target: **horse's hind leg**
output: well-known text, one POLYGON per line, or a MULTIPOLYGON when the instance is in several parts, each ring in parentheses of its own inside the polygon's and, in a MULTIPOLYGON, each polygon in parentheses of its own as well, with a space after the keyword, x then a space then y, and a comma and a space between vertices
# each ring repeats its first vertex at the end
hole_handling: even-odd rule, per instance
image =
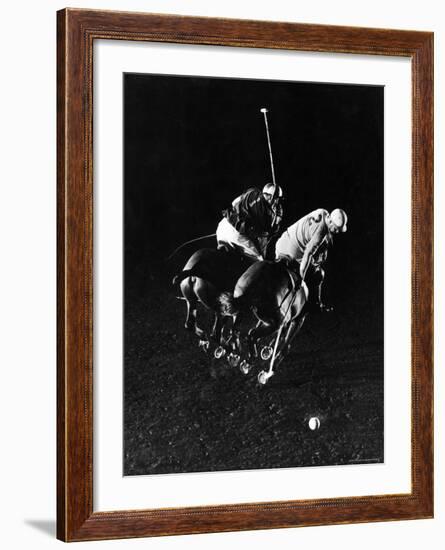
POLYGON ((180 285, 181 292, 186 300, 187 311, 185 325, 184 325, 187 330, 194 330, 195 323, 196 319, 196 301, 190 279, 191 278, 187 278, 182 281, 180 285))
POLYGON ((193 286, 193 282, 191 276, 181 282, 180 288, 183 295, 186 300, 187 308, 187 314, 185 324, 185 329, 192 331, 202 340, 207 340, 206 334, 197 324, 197 309, 198 301, 195 294, 193 286))

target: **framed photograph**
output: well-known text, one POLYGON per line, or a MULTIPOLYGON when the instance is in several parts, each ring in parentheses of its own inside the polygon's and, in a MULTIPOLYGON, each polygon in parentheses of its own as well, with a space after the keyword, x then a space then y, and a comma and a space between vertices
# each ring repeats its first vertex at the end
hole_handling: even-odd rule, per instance
POLYGON ((58 539, 74 541, 425 518, 433 517, 433 301, 433 33, 421 32, 67 9, 58 13, 58 539))

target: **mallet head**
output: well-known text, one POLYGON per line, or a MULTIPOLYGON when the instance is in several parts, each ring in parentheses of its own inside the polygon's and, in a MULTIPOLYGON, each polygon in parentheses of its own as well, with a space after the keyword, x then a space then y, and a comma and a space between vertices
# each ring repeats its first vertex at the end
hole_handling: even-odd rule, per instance
POLYGON ((264 107, 260 109, 260 112, 265 113, 269 112, 268 111, 268 109, 264 107))

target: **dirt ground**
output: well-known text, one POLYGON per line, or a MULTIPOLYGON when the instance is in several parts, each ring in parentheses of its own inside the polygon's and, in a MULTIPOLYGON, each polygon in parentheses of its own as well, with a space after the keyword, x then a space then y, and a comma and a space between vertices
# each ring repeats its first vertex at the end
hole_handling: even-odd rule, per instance
MULTIPOLYGON (((196 337, 184 329, 185 303, 175 298, 174 288, 158 284, 154 278, 126 293, 125 314, 124 405, 124 475, 134 475, 366 463, 383 462, 383 351, 381 312, 372 313, 361 303, 338 305, 333 313, 313 314, 308 317, 288 356, 265 386, 257 383, 258 368, 246 375, 199 349, 196 337), (308 420, 315 415, 321 422, 318 430, 309 430, 308 420)), ((203 315, 204 324, 209 322, 209 316, 203 315)))

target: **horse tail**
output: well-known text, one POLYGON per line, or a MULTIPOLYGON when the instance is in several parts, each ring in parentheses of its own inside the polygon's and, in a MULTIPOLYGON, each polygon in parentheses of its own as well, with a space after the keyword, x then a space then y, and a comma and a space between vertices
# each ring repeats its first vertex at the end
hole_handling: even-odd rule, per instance
POLYGON ((220 314, 224 316, 231 316, 235 315, 245 308, 246 304, 245 298, 246 297, 242 296, 235 298, 232 292, 223 292, 218 295, 217 300, 218 309, 220 314))
POLYGON ((199 276, 199 274, 192 268, 193 269, 184 270, 178 274, 173 277, 172 281, 172 285, 174 286, 178 285, 186 278, 190 276, 199 276))

